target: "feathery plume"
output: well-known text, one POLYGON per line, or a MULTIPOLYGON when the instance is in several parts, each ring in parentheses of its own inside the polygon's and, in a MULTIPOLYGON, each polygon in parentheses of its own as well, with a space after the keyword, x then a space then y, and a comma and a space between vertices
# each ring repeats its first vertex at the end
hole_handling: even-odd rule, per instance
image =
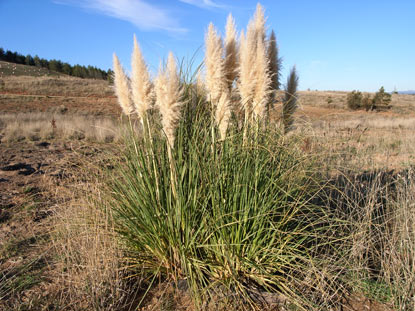
POLYGON ((295 65, 291 70, 289 75, 287 79, 287 84, 285 90, 285 99, 283 103, 283 107, 282 116, 284 128, 284 133, 289 132, 292 128, 293 123, 294 119, 293 115, 297 107, 297 91, 299 79, 296 70, 295 65))
POLYGON ((138 114, 143 121, 147 110, 151 108, 153 97, 152 82, 151 84, 150 76, 148 70, 135 35, 134 36, 134 47, 132 55, 132 75, 131 82, 133 103, 138 114))
POLYGON ((215 28, 213 24, 209 23, 208 31, 205 37, 205 46, 206 50, 205 55, 206 79, 206 87, 208 91, 211 102, 215 105, 217 104, 226 86, 224 67, 224 62, 222 57, 223 51, 222 41, 215 28))
POLYGON ((210 23, 205 39, 206 51, 205 57, 206 75, 206 87, 209 94, 210 100, 215 108, 215 120, 220 132, 221 139, 225 138, 227 128, 230 115, 230 99, 228 82, 225 70, 225 60, 221 57, 224 53, 222 41, 212 23, 210 23))
POLYGON ((238 57, 238 51, 236 37, 237 36, 236 31, 235 22, 231 14, 229 14, 226 25, 225 46, 225 62, 224 64, 225 68, 226 82, 230 91, 233 83, 237 75, 238 57))
POLYGON ((255 74, 256 76, 255 81, 256 83, 253 101, 253 112, 255 119, 259 120, 265 117, 266 107, 269 100, 270 88, 271 80, 268 67, 269 66, 264 42, 262 40, 258 40, 256 50, 255 74))
POLYGON ((228 91, 224 91, 221 96, 217 105, 215 116, 216 121, 219 131, 220 135, 220 139, 223 140, 225 139, 231 113, 230 108, 230 96, 228 91))
POLYGON ((264 14, 265 13, 263 8, 260 3, 258 3, 256 8, 256 12, 254 14, 253 23, 255 28, 257 40, 261 40, 265 43, 266 31, 266 26, 265 28, 266 20, 264 14))
POLYGON ((163 69, 160 65, 159 73, 155 81, 156 102, 162 117, 162 126, 170 148, 174 148, 175 132, 180 115, 180 109, 183 103, 180 101, 181 95, 180 81, 178 75, 176 62, 172 53, 170 52, 168 57, 167 66, 163 69))
POLYGON ((245 120, 247 121, 250 117, 252 113, 252 102, 254 94, 255 84, 255 59, 256 45, 255 30, 252 23, 248 27, 246 37, 243 31, 241 32, 240 39, 239 66, 239 70, 238 89, 241 99, 242 106, 245 112, 245 120))
POLYGON ((135 112, 133 104, 131 98, 131 93, 130 89, 129 80, 124 71, 120 63, 118 58, 114 52, 113 56, 114 78, 114 83, 115 89, 119 104, 126 115, 130 115, 135 112))

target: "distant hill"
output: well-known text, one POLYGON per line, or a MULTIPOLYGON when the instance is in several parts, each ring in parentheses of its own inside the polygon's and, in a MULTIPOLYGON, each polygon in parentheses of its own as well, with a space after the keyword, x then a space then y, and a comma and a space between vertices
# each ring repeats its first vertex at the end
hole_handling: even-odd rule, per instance
POLYGON ((400 91, 397 93, 401 94, 414 95, 415 95, 415 90, 409 90, 405 91, 400 91))
MULTIPOLYGON (((0 47, 0 61, 3 61, 11 63, 16 67, 17 64, 31 66, 35 68, 42 69, 47 69, 51 72, 54 72, 76 77, 83 78, 106 80, 112 81, 112 71, 110 68, 106 71, 96 67, 92 66, 82 66, 78 64, 74 65, 64 62, 60 60, 53 59, 49 60, 41 58, 36 55, 33 57, 29 54, 25 56, 17 52, 7 51, 0 47)), ((31 72, 35 72, 34 68, 31 72)))
POLYGON ((8 76, 31 76, 35 77, 46 76, 67 76, 67 75, 53 71, 49 70, 48 68, 31 66, 13 63, 2 61, 0 61, 0 78, 8 76))

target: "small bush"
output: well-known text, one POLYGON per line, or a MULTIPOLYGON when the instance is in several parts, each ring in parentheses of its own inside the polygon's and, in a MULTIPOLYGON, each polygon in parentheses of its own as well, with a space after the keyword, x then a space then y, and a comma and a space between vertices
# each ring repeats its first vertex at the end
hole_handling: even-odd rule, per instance
POLYGON ((386 109, 390 108, 391 98, 391 94, 385 92, 383 85, 375 95, 372 101, 373 105, 373 109, 386 109))
POLYGON ((359 91, 353 90, 352 92, 347 95, 347 105, 350 109, 354 110, 361 109, 362 105, 362 93, 359 91))

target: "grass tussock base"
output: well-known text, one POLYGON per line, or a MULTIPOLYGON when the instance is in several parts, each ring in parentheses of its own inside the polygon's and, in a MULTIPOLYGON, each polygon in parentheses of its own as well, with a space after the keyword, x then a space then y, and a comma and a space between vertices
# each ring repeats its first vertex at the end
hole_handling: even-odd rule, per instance
POLYGON ((67 193, 62 197, 73 196, 69 204, 62 203, 60 207, 55 210, 55 231, 53 235, 53 246, 59 258, 57 263, 61 270, 56 282, 60 294, 55 300, 59 310, 132 310, 137 293, 137 289, 140 284, 136 276, 133 283, 129 282, 129 276, 125 268, 124 252, 115 233, 111 218, 111 212, 103 208, 103 202, 100 198, 101 193, 96 164, 95 162, 91 168, 90 164, 88 174, 79 173, 75 180, 72 189, 72 195, 67 193), (91 172, 95 172, 91 177, 91 172))

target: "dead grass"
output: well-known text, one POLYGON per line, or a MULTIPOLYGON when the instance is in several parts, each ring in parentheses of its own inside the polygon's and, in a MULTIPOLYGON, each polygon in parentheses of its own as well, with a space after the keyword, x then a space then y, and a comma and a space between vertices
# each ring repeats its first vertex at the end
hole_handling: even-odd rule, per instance
MULTIPOLYGON (((58 275, 60 289, 65 295, 61 297, 60 304, 68 306, 65 310, 120 310, 126 305, 128 300, 134 300, 134 295, 124 272, 124 255, 121 247, 115 237, 114 230, 110 223, 111 216, 105 209, 99 208, 92 201, 88 201, 88 194, 82 198, 74 198, 67 204, 62 205, 56 212, 56 233, 53 237, 53 242, 57 253, 61 259, 59 263, 63 272, 58 275)), ((100 189, 98 180, 94 183, 80 182, 75 186, 76 197, 81 193, 95 193, 99 197, 100 189)))
POLYGON ((107 117, 92 117, 85 115, 66 114, 47 112, 38 112, 36 113, 30 113, 4 114, 0 116, 0 130, 2 134, 2 141, 9 142, 26 140, 31 141, 35 141, 57 139, 70 139, 81 140, 85 139, 90 141, 107 142, 111 142, 119 140, 121 134, 119 128, 117 120, 107 117))
POLYGON ((78 97, 82 96, 86 97, 90 96, 103 97, 107 97, 115 95, 112 88, 106 80, 82 79, 74 77, 64 76, 43 76, 39 77, 25 76, 7 76, 2 78, 0 92, 5 93, 10 93, 40 95, 45 95, 68 96, 78 97))

